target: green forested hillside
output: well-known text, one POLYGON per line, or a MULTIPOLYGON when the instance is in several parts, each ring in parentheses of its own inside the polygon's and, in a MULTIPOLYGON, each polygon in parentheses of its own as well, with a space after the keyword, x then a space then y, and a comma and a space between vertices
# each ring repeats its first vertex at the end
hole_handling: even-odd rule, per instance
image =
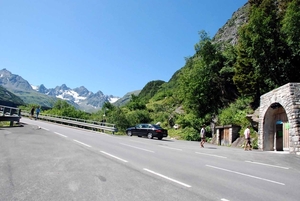
POLYGON ((139 95, 140 99, 140 101, 142 101, 146 103, 146 102, 150 102, 149 101, 158 91, 165 82, 160 80, 156 80, 158 81, 152 81, 147 83, 143 89, 141 91, 139 95))
POLYGON ((42 94, 32 90, 33 91, 24 91, 15 89, 11 89, 12 92, 20 97, 24 102, 28 104, 29 103, 34 103, 37 105, 38 105, 42 106, 46 108, 50 108, 53 107, 54 103, 58 100, 57 98, 48 96, 44 94, 42 94))
POLYGON ((22 99, 9 91, 4 88, 5 87, 0 86, 0 105, 11 106, 15 107, 16 106, 23 105, 25 104, 22 99))
POLYGON ((140 92, 142 90, 137 90, 135 91, 126 93, 123 97, 119 99, 115 102, 114 101, 113 105, 118 107, 124 105, 129 102, 132 94, 137 96, 140 92))

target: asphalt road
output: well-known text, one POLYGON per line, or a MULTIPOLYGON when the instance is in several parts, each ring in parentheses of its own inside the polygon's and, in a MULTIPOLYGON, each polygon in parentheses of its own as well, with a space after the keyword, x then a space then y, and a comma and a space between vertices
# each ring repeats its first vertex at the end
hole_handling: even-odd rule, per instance
POLYGON ((0 128, 0 201, 40 200, 75 200, 108 201, 112 200, 123 201, 147 200, 180 201, 208 200, 221 201, 247 201, 260 200, 265 201, 300 200, 300 156, 292 154, 285 154, 278 152, 245 151, 241 149, 205 144, 205 148, 201 148, 198 142, 181 141, 169 139, 160 140, 134 137, 112 135, 73 128, 50 123, 22 118, 23 127, 0 128))

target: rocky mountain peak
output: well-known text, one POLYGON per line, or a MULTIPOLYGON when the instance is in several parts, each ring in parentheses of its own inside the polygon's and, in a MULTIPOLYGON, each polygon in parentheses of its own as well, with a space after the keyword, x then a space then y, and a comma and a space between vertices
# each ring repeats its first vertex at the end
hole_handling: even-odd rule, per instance
POLYGON ((71 89, 70 88, 66 86, 68 85, 65 84, 63 84, 59 87, 57 87, 58 90, 62 90, 63 91, 71 89))
POLYGON ((48 91, 48 90, 42 83, 37 89, 38 92, 46 94, 48 91))
POLYGON ((93 93, 89 91, 83 86, 79 86, 81 87, 78 87, 74 89, 73 90, 79 94, 81 96, 88 96, 92 94, 93 93))
POLYGON ((26 91, 31 91, 32 89, 31 85, 24 79, 21 76, 13 74, 11 72, 4 68, 5 69, 0 70, 0 85, 1 85, 6 88, 11 89, 20 89, 26 91))
POLYGON ((96 92, 94 95, 100 97, 104 96, 103 92, 101 91, 96 92))
POLYGON ((0 73, 0 77, 5 76, 11 76, 12 75, 10 71, 9 71, 5 68, 1 70, 0 73))

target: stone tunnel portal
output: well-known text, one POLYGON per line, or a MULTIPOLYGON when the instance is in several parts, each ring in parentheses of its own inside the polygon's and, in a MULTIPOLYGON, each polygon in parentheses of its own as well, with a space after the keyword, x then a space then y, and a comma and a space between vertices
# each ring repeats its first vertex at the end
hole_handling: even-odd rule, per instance
POLYGON ((265 151, 280 151, 289 150, 289 127, 288 118, 285 110, 281 104, 277 103, 272 103, 269 107, 266 112, 264 117, 263 130, 264 130, 263 149, 265 151))

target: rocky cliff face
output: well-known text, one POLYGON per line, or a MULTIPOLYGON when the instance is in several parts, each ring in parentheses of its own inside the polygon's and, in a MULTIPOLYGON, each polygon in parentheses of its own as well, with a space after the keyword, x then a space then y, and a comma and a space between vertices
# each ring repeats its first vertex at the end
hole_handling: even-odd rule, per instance
POLYGON ((238 44, 237 43, 238 37, 238 28, 247 22, 248 18, 248 15, 249 3, 246 3, 243 7, 239 8, 236 12, 234 12, 231 18, 231 19, 228 20, 223 27, 219 29, 215 36, 213 37, 213 41, 217 43, 228 43, 234 45, 238 44))

